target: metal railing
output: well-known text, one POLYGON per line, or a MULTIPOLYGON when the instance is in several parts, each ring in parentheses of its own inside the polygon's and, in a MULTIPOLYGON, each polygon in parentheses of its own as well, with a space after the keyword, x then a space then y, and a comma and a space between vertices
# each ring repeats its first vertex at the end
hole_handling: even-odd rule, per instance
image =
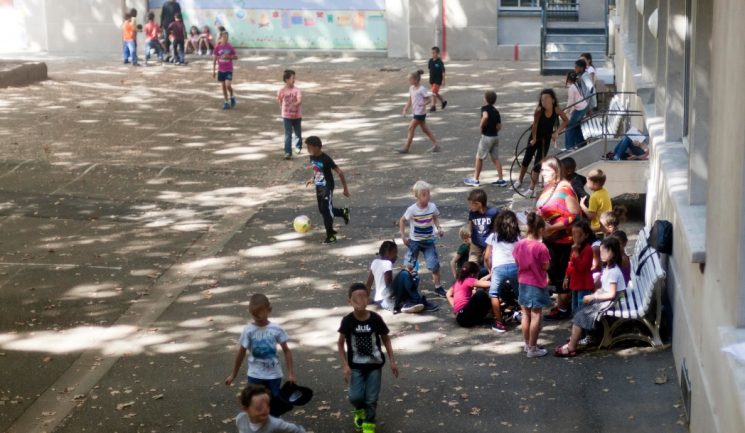
MULTIPOLYGON (((608 126, 608 120, 610 116, 620 115, 625 117, 625 121, 618 126, 625 131, 629 122, 629 117, 644 117, 644 112, 637 110, 611 110, 607 108, 603 110, 597 110, 591 115, 584 117, 575 127, 581 129, 582 125, 598 117, 602 117, 602 123, 603 133, 597 137, 590 137, 581 142, 579 148, 583 147, 588 144, 589 139, 602 139, 604 142, 604 154, 608 153, 608 139, 617 137, 618 135, 614 133, 606 133, 608 126)), ((525 197, 522 191, 517 190, 512 182, 513 178, 513 173, 520 168, 521 157, 527 149, 532 129, 532 124, 525 129, 516 142, 514 157, 511 165, 509 174, 510 186, 518 195, 525 197)), ((597 92, 569 106, 563 108, 564 111, 577 105, 583 102, 588 101, 594 97, 602 97, 606 100, 610 100, 617 95, 626 95, 639 96, 634 92, 597 92)), ((558 146, 559 139, 557 138, 557 147, 549 147, 549 153, 543 157, 554 156, 559 157, 563 154, 573 150, 560 149, 558 146), (556 151, 551 152, 552 148, 556 151)), ((565 135, 567 127, 558 136, 565 135)))
POLYGON ((548 0, 544 2, 544 8, 547 12, 548 18, 552 20, 561 20, 570 21, 578 19, 579 5, 578 0, 548 0))

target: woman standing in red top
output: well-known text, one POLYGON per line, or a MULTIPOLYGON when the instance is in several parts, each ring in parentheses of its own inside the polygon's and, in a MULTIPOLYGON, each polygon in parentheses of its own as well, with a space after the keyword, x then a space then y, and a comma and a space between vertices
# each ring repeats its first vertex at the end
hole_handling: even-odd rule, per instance
POLYGON ((584 296, 592 294, 595 290, 595 286, 592 272, 594 256, 592 245, 595 237, 587 221, 582 220, 575 223, 572 228, 572 233, 573 243, 571 247, 571 251, 570 258, 563 284, 563 289, 571 289, 571 307, 573 312, 578 311, 583 305, 583 300, 584 296))
POLYGON ((545 316, 548 320, 558 320, 570 318, 571 298, 569 292, 564 287, 564 278, 569 261, 573 242, 571 231, 572 224, 577 220, 580 213, 580 206, 575 193, 570 183, 564 179, 562 166, 556 157, 548 157, 542 163, 540 172, 543 179, 544 187, 536 203, 537 211, 547 223, 543 242, 549 250, 551 258, 550 266, 548 270, 549 282, 555 289, 558 296, 558 305, 545 316))

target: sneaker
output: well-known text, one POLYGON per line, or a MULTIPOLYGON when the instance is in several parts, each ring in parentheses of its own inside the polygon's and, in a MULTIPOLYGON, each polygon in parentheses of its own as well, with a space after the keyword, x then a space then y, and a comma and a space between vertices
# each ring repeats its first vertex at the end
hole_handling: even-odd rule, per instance
POLYGON ((231 104, 227 101, 225 101, 223 105, 223 110, 227 110, 231 108, 230 105, 231 104))
POLYGON ((436 153, 441 151, 442 150, 440 146, 438 145, 436 145, 432 147, 427 151, 431 153, 436 153))
POLYGON ((422 302, 424 306, 424 312, 435 312, 439 310, 440 309, 439 305, 432 303, 427 300, 425 296, 422 296, 422 302))
POLYGON ((508 184, 505 180, 501 179, 499 179, 491 183, 493 185, 501 187, 506 187, 508 184))
POLYGON ((409 152, 408 150, 404 149, 396 149, 395 152, 401 154, 408 154, 409 152))
POLYGON ((292 155, 293 154, 285 152, 287 153, 284 154, 284 159, 286 160, 290 160, 292 156, 292 155))
POLYGON ((529 358, 533 358, 546 356, 548 352, 548 350, 547 349, 537 346, 533 348, 528 348, 526 355, 529 358))
POLYGON ((376 427, 375 423, 372 423, 366 422, 362 424, 362 432, 365 433, 375 433, 375 427, 376 427))
POLYGON ((517 191, 520 189, 521 185, 522 185, 520 181, 514 181, 512 185, 513 189, 517 191))
POLYGON ((231 108, 235 107, 236 103, 236 98, 233 96, 231 96, 230 99, 230 104, 231 108))
POLYGON ((362 429, 362 425, 363 425, 366 414, 364 409, 358 409, 353 411, 353 420, 354 426, 357 431, 361 431, 362 429))
POLYGON ((439 286, 434 289, 434 292, 437 296, 442 297, 446 297, 447 292, 446 291, 442 286, 439 286))
POLYGON ((330 235, 321 243, 326 244, 336 243, 337 239, 335 235, 330 235))
POLYGON ((350 209, 347 207, 346 206, 343 210, 343 214, 342 216, 346 225, 348 225, 350 220, 350 209))
POLYGON ((476 179, 472 178, 467 178, 463 181, 466 185, 470 186, 474 186, 475 187, 480 185, 480 181, 476 179))
POLYGON ((401 308, 401 312, 406 313, 419 313, 423 311, 425 306, 421 303, 417 303, 405 302, 401 308))
POLYGON ((529 198, 532 198, 534 195, 534 190, 529 188, 524 193, 525 196, 529 198))
POLYGON ((446 99, 445 101, 442 102, 442 109, 444 110, 446 107, 448 103, 446 99))
POLYGON ((512 316, 512 319, 517 322, 520 323, 521 323, 522 315, 523 314, 519 311, 515 311, 512 316))
POLYGON ((591 346, 595 345, 595 340, 589 335, 579 340, 577 344, 580 346, 591 346))
POLYGON ((556 307, 552 309, 551 309, 549 313, 545 315, 544 314, 544 319, 549 320, 562 320, 566 319, 570 317, 570 312, 565 310, 562 310, 556 307))
POLYGON ((302 145, 300 145, 295 147, 295 153, 296 155, 300 155, 302 151, 302 145))
POLYGON ((492 330, 499 333, 503 333, 507 331, 507 328, 502 321, 496 319, 494 323, 491 327, 492 330))

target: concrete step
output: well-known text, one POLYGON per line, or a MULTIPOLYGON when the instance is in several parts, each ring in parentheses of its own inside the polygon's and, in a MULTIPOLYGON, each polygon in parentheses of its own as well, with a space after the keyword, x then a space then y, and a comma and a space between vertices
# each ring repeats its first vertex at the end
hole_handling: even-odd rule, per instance
POLYGON ((545 47, 547 51, 569 51, 592 52, 605 52, 606 48, 606 42, 600 42, 591 43, 581 42, 555 42, 547 41, 545 47))
POLYGON ((606 39, 605 35, 595 35, 573 34, 547 34, 546 37, 547 42, 563 42, 586 43, 604 43, 606 39))
POLYGON ((611 197, 617 197, 626 194, 646 194, 649 177, 649 161, 608 161, 600 160, 592 163, 577 170, 578 173, 586 176, 592 169, 600 169, 606 174, 607 180, 604 186, 608 191, 611 197))

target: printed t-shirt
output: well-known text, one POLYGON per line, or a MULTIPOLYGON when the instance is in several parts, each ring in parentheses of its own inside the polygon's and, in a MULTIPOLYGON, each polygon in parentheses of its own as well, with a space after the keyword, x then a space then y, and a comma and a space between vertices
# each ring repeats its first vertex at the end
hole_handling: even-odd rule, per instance
POLYGON ((616 283, 617 287, 616 289, 617 293, 623 292, 626 290, 626 286, 622 271, 618 266, 615 266, 611 268, 604 268, 602 273, 601 280, 601 286, 596 293, 606 294, 610 292, 610 283, 616 283))
POLYGON ((291 88, 284 86, 278 92, 278 97, 282 102, 281 108, 282 112, 282 117, 288 119, 297 119, 302 118, 301 107, 297 104, 301 99, 302 93, 300 89, 294 86, 291 88))
POLYGON ((123 23, 122 28, 122 37, 124 41, 131 41, 135 39, 135 29, 134 25, 131 20, 127 20, 123 23))
POLYGON ((468 218, 471 223, 471 242, 482 249, 486 247, 486 241, 490 231, 493 219, 496 218, 499 211, 495 208, 487 208, 484 213, 469 211, 469 215, 468 218))
POLYGON ((513 251, 513 255, 518 266, 518 283, 525 284, 543 288, 547 287, 547 273, 544 269, 545 264, 550 263, 550 255, 547 247, 540 241, 529 239, 524 239, 517 242, 513 251))
POLYGON ((429 59, 428 66, 429 72, 429 76, 430 84, 442 84, 443 79, 443 75, 445 71, 445 67, 443 61, 439 58, 435 59, 429 59))
POLYGON ((144 27, 144 32, 146 36, 147 40, 158 40, 161 33, 161 29, 159 25, 153 21, 154 22, 147 22, 144 27))
POLYGON ((514 248, 517 242, 511 243, 498 241, 496 233, 493 233, 487 238, 486 243, 492 246, 492 256, 491 258, 492 268, 499 266, 516 263, 513 254, 514 248))
POLYGON ((254 324, 250 324, 245 327, 239 339, 240 345, 246 350, 249 355, 248 360, 248 376, 259 379, 277 379, 283 376, 281 366, 276 348, 278 344, 286 343, 288 340, 288 334, 278 325, 270 322, 268 325, 260 327, 254 324))
POLYGON ((488 115, 488 119, 481 131, 482 135, 492 137, 498 136, 497 125, 501 123, 501 117, 499 111, 492 105, 485 105, 481 107, 482 118, 485 111, 488 115))
POLYGON ((385 273, 391 271, 392 273, 392 264, 390 260, 382 259, 375 259, 371 264, 370 269, 373 275, 375 288, 374 301, 378 302, 391 297, 390 291, 385 282, 385 273))
POLYGON ((229 44, 218 44, 215 48, 213 52, 214 55, 217 60, 217 68, 219 72, 233 72, 233 63, 232 59, 224 59, 223 56, 228 55, 235 55, 236 52, 233 46, 229 44))
POLYGON ((405 220, 409 221, 410 229, 409 238, 414 241, 434 241, 434 217, 439 215, 440 213, 436 206, 433 202, 429 202, 426 207, 422 209, 415 203, 406 210, 403 216, 405 220))
POLYGON ((612 202, 608 190, 604 188, 601 188, 590 195, 588 206, 589 211, 595 212, 595 216, 591 219, 591 228, 593 231, 597 231, 601 229, 600 216, 603 212, 612 211, 612 202))
POLYGON ((330 156, 322 152, 319 156, 310 156, 311 166, 314 173, 314 182, 317 189, 326 189, 333 190, 335 185, 332 170, 338 167, 330 156))
POLYGON ((429 94, 427 90, 424 86, 419 86, 418 88, 414 86, 410 86, 410 95, 412 102, 412 111, 414 115, 426 115, 426 109, 427 99, 429 98, 429 94))
POLYGON ((389 330, 383 320, 377 313, 370 311, 368 319, 363 321, 359 320, 351 313, 344 317, 339 328, 338 332, 345 336, 347 348, 347 357, 348 363, 351 369, 367 370, 373 370, 381 368, 385 362, 385 357, 381 349, 381 343, 380 336, 389 335, 389 330))
POLYGON ((467 305, 473 292, 476 279, 472 277, 464 279, 463 281, 456 281, 453 286, 453 296, 454 300, 453 305, 453 312, 456 314, 467 305))

